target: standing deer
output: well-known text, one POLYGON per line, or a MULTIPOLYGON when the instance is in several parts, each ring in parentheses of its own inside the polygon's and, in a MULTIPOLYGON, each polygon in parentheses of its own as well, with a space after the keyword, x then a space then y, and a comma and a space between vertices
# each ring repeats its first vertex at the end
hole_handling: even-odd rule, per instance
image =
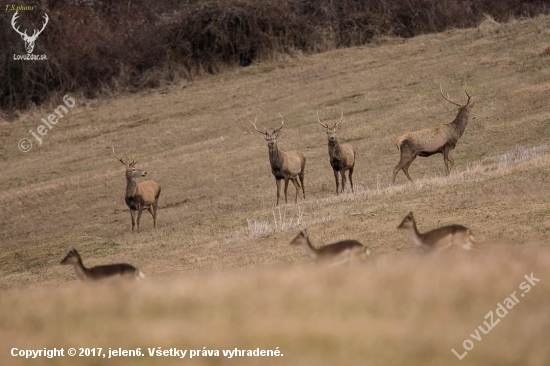
POLYGON ((83 264, 80 254, 73 248, 60 263, 62 265, 73 265, 75 269, 76 274, 79 279, 84 281, 89 280, 98 280, 110 277, 119 276, 123 277, 141 279, 145 277, 143 273, 138 269, 131 265, 126 263, 106 265, 97 266, 90 268, 86 268, 83 264))
POLYGON ((305 199, 304 172, 305 172, 306 157, 299 151, 291 151, 285 152, 279 149, 276 141, 279 136, 280 132, 284 125, 284 120, 283 115, 279 114, 282 120, 281 126, 274 129, 270 134, 264 127, 264 131, 259 130, 256 125, 257 117, 255 118, 254 122, 250 121, 257 132, 259 132, 266 141, 268 146, 271 169, 276 181, 277 191, 277 206, 279 205, 280 189, 281 180, 285 180, 285 186, 284 190, 285 196, 285 203, 288 203, 287 195, 288 184, 291 180, 296 189, 295 203, 297 202, 300 188, 301 185, 304 201, 305 199), (298 183, 298 177, 300 181, 298 183))
POLYGON ((465 105, 454 102, 444 95, 440 86, 441 94, 445 100, 459 107, 458 113, 455 119, 450 123, 441 124, 434 127, 407 133, 399 137, 396 141, 397 148, 400 152, 400 160, 393 170, 393 182, 394 184, 398 171, 402 169, 408 180, 412 182, 408 169, 417 156, 426 157, 439 153, 443 154, 444 161, 447 175, 450 174, 454 161, 450 154, 450 150, 454 149, 458 141, 463 134, 468 123, 470 110, 474 106, 470 102, 471 98, 469 94, 465 92, 468 99, 465 105))
POLYGON ((347 240, 341 241, 318 248, 313 247, 308 236, 307 229, 303 229, 290 243, 290 245, 300 245, 311 259, 316 262, 332 262, 331 265, 336 265, 350 262, 352 258, 359 258, 365 260, 372 253, 368 247, 355 240, 347 240), (339 259, 339 261, 334 261, 335 259, 339 259))
POLYGON ((452 225, 438 228, 422 234, 418 231, 415 219, 411 211, 403 220, 397 229, 406 229, 409 233, 410 240, 416 247, 419 253, 425 253, 433 251, 440 251, 451 248, 454 246, 459 246, 464 250, 470 250, 476 247, 476 242, 472 233, 468 228, 460 225, 452 225))
POLYGON ((140 219, 144 208, 147 209, 152 216, 154 221, 154 226, 156 229, 157 218, 158 202, 161 191, 161 188, 159 184, 153 181, 136 182, 137 177, 143 177, 147 176, 147 172, 136 168, 137 161, 134 157, 130 163, 128 157, 127 158, 126 162, 116 156, 114 146, 112 148, 113 156, 123 164, 126 168, 126 178, 127 184, 125 198, 126 203, 130 210, 132 223, 132 233, 134 230, 135 222, 134 218, 136 209, 138 211, 137 220, 137 231, 140 232, 140 219))
POLYGON ((340 121, 336 122, 332 128, 328 126, 328 123, 322 123, 317 110, 317 121, 325 130, 328 140, 328 149, 330 160, 334 175, 336 184, 336 195, 339 195, 339 184, 338 173, 341 173, 342 187, 341 193, 344 193, 346 177, 344 172, 348 171, 349 178, 352 191, 354 193, 354 186, 352 178, 357 155, 357 150, 351 145, 347 144, 341 145, 336 136, 344 117, 342 109, 340 121))
POLYGON ((27 53, 31 54, 34 48, 36 39, 42 32, 45 28, 47 24, 49 19, 47 14, 44 14, 45 23, 44 21, 41 31, 35 29, 32 36, 27 36, 27 29, 23 32, 19 31, 19 26, 16 26, 16 20, 18 16, 18 10, 13 15, 11 24, 14 30, 21 36, 25 43, 25 46, 27 53))

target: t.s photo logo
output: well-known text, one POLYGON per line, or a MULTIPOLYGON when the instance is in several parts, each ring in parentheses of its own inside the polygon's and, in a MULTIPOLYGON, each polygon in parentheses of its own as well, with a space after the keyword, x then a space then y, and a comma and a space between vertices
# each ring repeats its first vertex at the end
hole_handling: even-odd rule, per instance
POLYGON ((34 49, 35 43, 38 37, 43 31, 48 23, 49 17, 45 12, 44 15, 44 21, 40 30, 34 29, 33 33, 30 37, 27 33, 27 29, 23 32, 19 31, 19 27, 16 23, 18 16, 18 10, 13 15, 11 23, 13 28, 21 37, 25 43, 25 47, 27 54, 22 55, 18 55, 14 54, 14 60, 47 60, 47 55, 36 55, 32 54, 34 49))

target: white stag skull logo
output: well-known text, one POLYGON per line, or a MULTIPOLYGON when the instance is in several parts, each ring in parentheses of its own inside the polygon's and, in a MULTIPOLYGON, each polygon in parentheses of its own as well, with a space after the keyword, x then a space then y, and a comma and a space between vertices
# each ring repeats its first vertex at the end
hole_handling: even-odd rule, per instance
POLYGON ((45 28, 47 24, 49 19, 47 14, 45 13, 44 17, 45 21, 40 31, 34 29, 33 35, 28 37, 27 33, 27 29, 23 32, 19 31, 19 28, 15 23, 18 16, 18 11, 16 11, 12 18, 12 26, 15 31, 20 34, 25 43, 25 47, 28 54, 32 53, 34 48, 35 42, 37 38, 45 28))

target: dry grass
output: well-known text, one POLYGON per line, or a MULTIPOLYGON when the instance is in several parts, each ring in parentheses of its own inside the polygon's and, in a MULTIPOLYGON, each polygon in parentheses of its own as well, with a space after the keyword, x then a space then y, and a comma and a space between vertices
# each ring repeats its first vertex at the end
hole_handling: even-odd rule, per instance
MULTIPOLYGON (((285 355, 283 360, 265 359, 266 364, 348 364, 437 365, 459 363, 451 353, 483 321, 483 316, 517 287, 524 273, 540 273, 542 283, 459 364, 472 365, 546 365, 550 360, 544 340, 548 338, 548 315, 543 306, 548 300, 547 270, 550 223, 549 93, 550 59, 539 54, 546 45, 550 17, 500 24, 493 29, 462 30, 415 38, 403 43, 340 50, 310 57, 296 56, 258 65, 157 92, 98 101, 77 100, 77 106, 45 136, 43 145, 26 154, 17 151, 17 141, 28 134, 51 109, 34 110, 36 117, 1 125, 0 134, 0 284, 2 364, 27 364, 8 356, 3 347, 69 347, 72 342, 88 347, 271 348, 279 346, 285 355), (444 171, 442 157, 418 158, 409 170, 416 183, 408 185, 400 173, 397 186, 388 185, 399 156, 393 141, 401 133, 452 120, 456 112, 438 96, 440 82, 456 100, 465 88, 474 95, 476 120, 470 124, 453 154, 456 169, 449 178, 440 175, 444 171), (300 148, 307 157, 305 182, 308 201, 274 210, 275 184, 269 168, 267 148, 247 121, 256 114, 266 127, 278 123, 277 113, 283 112, 287 125, 278 141, 284 150, 300 148), (418 258, 397 225, 408 211, 414 211, 422 231, 453 222, 469 226, 485 247, 479 257, 418 258), (121 152, 139 155, 141 167, 163 186, 159 212, 159 229, 153 230, 151 217, 143 215, 141 235, 131 234, 130 216, 124 202, 124 172, 110 154, 112 144, 121 152), (370 246, 380 259, 369 266, 333 269, 287 266, 307 260, 300 249, 287 245, 299 227, 306 227, 316 245, 352 237, 370 246), (334 184, 324 135, 316 128, 315 109, 337 118, 342 107, 347 117, 339 135, 360 149, 354 178, 360 187, 359 193, 333 197, 334 184), (87 265, 126 261, 141 267, 149 281, 135 286, 81 286, 72 271, 57 264, 71 247, 77 247, 87 265)), ((68 364, 72 359, 34 360, 28 364, 68 364)), ((138 363, 176 363, 175 359, 142 359, 138 363)), ((198 364, 225 364, 229 361, 204 359, 198 364)), ((240 359, 235 364, 258 364, 254 359, 240 359)), ((97 364, 94 359, 78 359, 78 363, 97 364)), ((126 364, 130 361, 118 358, 110 363, 126 364)))

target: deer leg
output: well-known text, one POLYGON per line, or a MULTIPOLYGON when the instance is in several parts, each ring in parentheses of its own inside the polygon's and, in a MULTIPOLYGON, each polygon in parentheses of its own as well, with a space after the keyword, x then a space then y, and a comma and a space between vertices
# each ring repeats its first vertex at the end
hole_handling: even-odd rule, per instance
POLYGON ((280 179, 276 179, 277 193, 277 206, 279 205, 280 191, 281 181, 280 179))
POLYGON ((354 186, 352 178, 354 167, 351 167, 349 170, 349 178, 352 191, 353 194, 354 192, 354 186))
POLYGON ((449 173, 450 173, 454 165, 454 159, 451 157, 450 152, 450 150, 448 154, 448 159, 450 164, 449 173))
POLYGON ((402 146, 400 150, 400 160, 396 166, 394 167, 393 174, 392 184, 396 182, 395 181, 397 175, 399 171, 403 169, 403 171, 409 180, 412 182, 412 180, 404 168, 406 166, 408 170, 408 166, 413 162, 416 157, 416 154, 411 151, 408 147, 402 146))
POLYGON ((446 171, 446 172, 448 176, 450 172, 449 163, 449 149, 445 147, 443 150, 443 155, 446 171))
POLYGON ((343 194, 345 190, 345 185, 346 179, 345 174, 345 170, 341 170, 341 174, 342 182, 342 188, 341 193, 343 194))
POLYGON ((143 205, 140 205, 138 209, 137 222, 137 228, 138 234, 140 231, 140 221, 143 210, 143 205))
MULTIPOLYGON (((395 180, 398 173, 404 167, 408 164, 409 159, 406 158, 402 155, 400 160, 398 164, 394 167, 393 173, 392 184, 395 183, 395 180)), ((412 181, 409 176, 408 179, 412 181)), ((404 170, 403 170, 404 172, 406 171, 404 170)))
POLYGON ((288 189, 289 177, 286 177, 284 178, 285 182, 284 192, 285 194, 285 204, 288 203, 287 200, 287 191, 288 189))
POLYGON ((154 228, 156 228, 157 218, 158 201, 154 201, 156 202, 152 205, 153 207, 153 214, 154 224, 154 228))
POLYGON ((408 172, 408 170, 413 161, 415 160, 416 156, 413 156, 413 157, 402 169, 409 181, 411 182, 413 181, 408 172))
POLYGON ((304 172, 302 171, 303 172, 299 174, 300 183, 302 188, 303 198, 305 201, 305 194, 304 177, 304 172))
POLYGON ((336 195, 340 194, 339 193, 339 185, 338 172, 337 170, 333 170, 335 178, 336 186, 336 195))
POLYGON ((148 207, 147 211, 148 209, 148 211, 151 215, 154 221, 154 227, 156 227, 155 222, 155 218, 152 206, 148 207))
POLYGON ((295 203, 299 202, 298 201, 298 197, 300 190, 300 186, 296 177, 292 179, 292 181, 294 185, 296 190, 295 203))
POLYGON ((132 232, 134 232, 135 223, 134 216, 135 213, 134 210, 130 209, 131 218, 132 224, 132 232))

